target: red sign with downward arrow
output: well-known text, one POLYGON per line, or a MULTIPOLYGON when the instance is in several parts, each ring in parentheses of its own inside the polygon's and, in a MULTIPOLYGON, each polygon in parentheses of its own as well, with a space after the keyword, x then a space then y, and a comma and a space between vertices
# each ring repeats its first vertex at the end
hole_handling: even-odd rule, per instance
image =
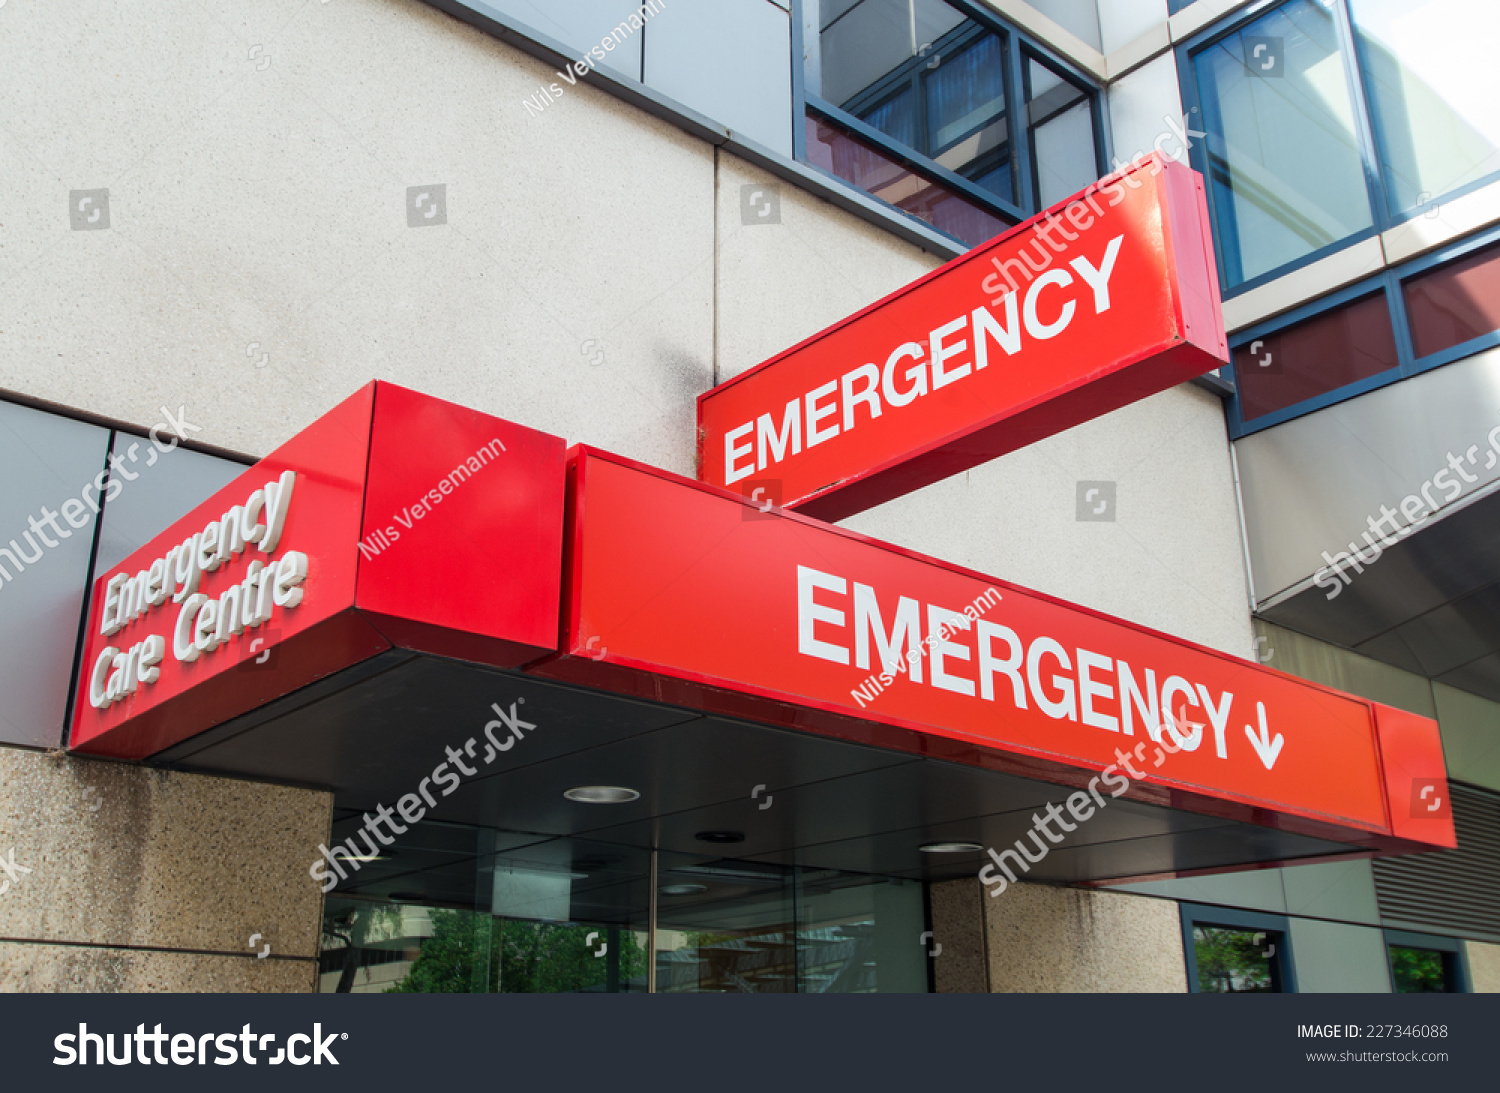
POLYGON ((615 457, 581 448, 574 457, 565 659, 540 669, 547 674, 1039 777, 1076 785, 1109 766, 1126 773, 1136 798, 1365 845, 1408 839, 1452 846, 1448 817, 1408 814, 1414 782, 1444 777, 1444 762, 1435 724, 1221 653, 800 516, 761 510, 742 498, 615 457), (1382 761, 1382 734, 1399 734, 1400 765, 1382 761))

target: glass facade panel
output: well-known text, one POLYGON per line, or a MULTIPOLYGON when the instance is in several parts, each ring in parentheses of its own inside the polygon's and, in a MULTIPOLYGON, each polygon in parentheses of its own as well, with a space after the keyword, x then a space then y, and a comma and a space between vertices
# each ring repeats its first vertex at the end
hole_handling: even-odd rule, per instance
POLYGON ((1395 338, 1385 294, 1379 293, 1328 311, 1240 347, 1233 352, 1237 388, 1243 419, 1247 422, 1399 366, 1395 338))
POLYGON ((1005 39, 938 0, 807 0, 806 88, 808 93, 860 119, 901 144, 1007 199, 1014 200, 1010 124, 1007 111, 1005 39))
MULTIPOLYGON (((335 820, 332 842, 345 876, 325 898, 319 989, 326 993, 628 993, 648 991, 650 851, 636 848, 428 821, 392 831, 388 846, 360 835, 362 816, 350 813, 335 820)), ((658 993, 926 992, 926 951, 918 942, 925 916, 921 883, 744 861, 659 854, 656 922, 658 993)))
POLYGON ((873 146, 825 120, 809 115, 806 120, 808 161, 972 246, 986 241, 1010 227, 1005 221, 949 189, 907 168, 873 146))
POLYGON ((1500 9, 1490 0, 1349 0, 1362 74, 1374 126, 1389 210, 1392 216, 1434 204, 1443 194, 1500 171, 1500 68, 1494 64, 1494 47, 1500 39, 1500 9))
POLYGON ((1373 223, 1345 62, 1341 54, 1335 16, 1328 0, 1294 0, 1198 52, 1192 60, 1205 128, 1218 243, 1228 289, 1372 227, 1373 223))
POLYGON ((5 472, 0 488, 0 647, 6 651, 0 663, 0 743, 56 749, 63 740, 74 650, 79 638, 80 620, 95 532, 95 514, 110 438, 109 430, 0 400, 0 466, 5 472))
POLYGON ((798 902, 799 982, 802 993, 922 993, 928 990, 928 948, 920 943, 925 924, 922 885, 914 881, 853 876, 835 871, 803 871, 799 877, 798 902))
POLYGON ((1194 925, 1193 932, 1199 991, 1205 993, 1279 993, 1283 990, 1278 962, 1274 959, 1275 947, 1283 940, 1279 933, 1209 925, 1194 925))
POLYGON ((1091 97, 1084 91, 1035 60, 1027 60, 1027 110, 1031 136, 1035 181, 1034 199, 1038 208, 1046 208, 1076 193, 1099 177, 1091 97))
POLYGON ((1402 285, 1416 357, 1421 358, 1500 330, 1500 244, 1494 244, 1412 278, 1402 285))
POLYGON ((923 992, 927 991, 926 950, 918 942, 924 926, 922 886, 916 882, 859 876, 828 870, 806 870, 752 862, 723 861, 703 863, 663 854, 658 919, 658 991, 676 993, 864 993, 923 992))

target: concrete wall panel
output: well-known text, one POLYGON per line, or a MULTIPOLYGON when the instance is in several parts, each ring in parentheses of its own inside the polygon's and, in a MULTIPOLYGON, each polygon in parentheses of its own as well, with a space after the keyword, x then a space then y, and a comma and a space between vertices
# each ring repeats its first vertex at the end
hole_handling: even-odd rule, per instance
POLYGON ((54 941, 105 947, 120 946, 192 950, 238 956, 267 944, 274 955, 312 960, 320 948, 322 894, 307 872, 331 824, 331 797, 325 793, 0 747, 0 843, 23 869, 0 901, 0 940, 54 941))
POLYGON ((1179 913, 1175 903, 1151 898, 1022 883, 1010 886, 1001 896, 986 900, 991 990, 998 992, 1127 992, 1182 993, 1188 990, 1179 913))

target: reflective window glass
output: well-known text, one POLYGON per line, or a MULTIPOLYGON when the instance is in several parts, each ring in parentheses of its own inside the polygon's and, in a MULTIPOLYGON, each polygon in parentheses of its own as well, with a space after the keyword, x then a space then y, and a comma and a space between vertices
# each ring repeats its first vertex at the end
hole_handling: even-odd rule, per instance
POLYGON ((1494 244, 1412 278, 1402 285, 1416 357, 1421 358, 1500 330, 1500 244, 1494 244))
MULTIPOLYGON (((986 241, 1010 227, 1005 221, 946 187, 912 171, 869 143, 854 136, 828 121, 809 115, 806 120, 808 161, 972 246, 986 241)), ((1008 166, 1001 169, 1008 179, 1008 166)))
MULTIPOLYGON (((325 899, 318 988, 324 993, 637 993, 649 990, 651 852, 642 848, 524 834, 462 824, 423 821, 386 833, 350 809, 335 817, 328 859, 342 875, 325 899)), ((656 914, 656 989, 660 993, 926 992, 926 949, 918 943, 925 915, 920 882, 663 851, 658 858, 656 914)))
POLYGON ((1406 946, 1390 945, 1389 952, 1395 993, 1453 993, 1457 991, 1454 953, 1406 946))
POLYGON ((1218 245, 1226 268, 1226 288, 1236 286, 1373 226, 1348 79, 1331 0, 1293 0, 1207 47, 1192 57, 1203 121, 1189 120, 1206 132, 1218 245))
POLYGON ((1385 295, 1377 294, 1333 309, 1244 345, 1233 351, 1236 383, 1243 419, 1249 421, 1399 366, 1395 339, 1385 295))
POLYGON ((1494 63, 1495 46, 1500 40, 1500 7, 1491 0, 1349 0, 1362 74, 1374 124, 1390 213, 1397 214, 1435 204, 1444 194, 1500 170, 1500 67, 1494 63))
POLYGON ((940 0, 805 0, 805 85, 809 94, 848 112, 901 144, 1009 200, 1014 200, 1010 122, 1007 113, 1005 39, 940 0))
POLYGON ((1282 937, 1280 933, 1202 924, 1193 926, 1193 939, 1197 968, 1197 990, 1206 993, 1278 993, 1283 990, 1279 965, 1274 955, 1282 937))
POLYGON ((1027 115, 1030 126, 1035 178, 1035 199, 1039 208, 1049 207, 1081 190, 1099 176, 1091 98, 1087 93, 1035 59, 1027 61, 1027 115))

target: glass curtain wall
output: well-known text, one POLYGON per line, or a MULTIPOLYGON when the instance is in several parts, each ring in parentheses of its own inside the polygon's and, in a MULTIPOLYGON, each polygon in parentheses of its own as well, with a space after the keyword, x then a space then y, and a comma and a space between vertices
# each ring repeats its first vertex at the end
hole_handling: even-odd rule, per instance
MULTIPOLYGON (((651 854, 643 849, 429 822, 412 826, 389 846, 339 858, 345 877, 326 898, 319 990, 340 993, 627 993, 649 990, 651 854)), ((748 993, 925 992, 927 987, 923 886, 918 882, 729 859, 663 854, 657 864, 656 989, 660 992, 748 993)), ((335 823, 335 841, 355 832, 358 816, 335 823)))

